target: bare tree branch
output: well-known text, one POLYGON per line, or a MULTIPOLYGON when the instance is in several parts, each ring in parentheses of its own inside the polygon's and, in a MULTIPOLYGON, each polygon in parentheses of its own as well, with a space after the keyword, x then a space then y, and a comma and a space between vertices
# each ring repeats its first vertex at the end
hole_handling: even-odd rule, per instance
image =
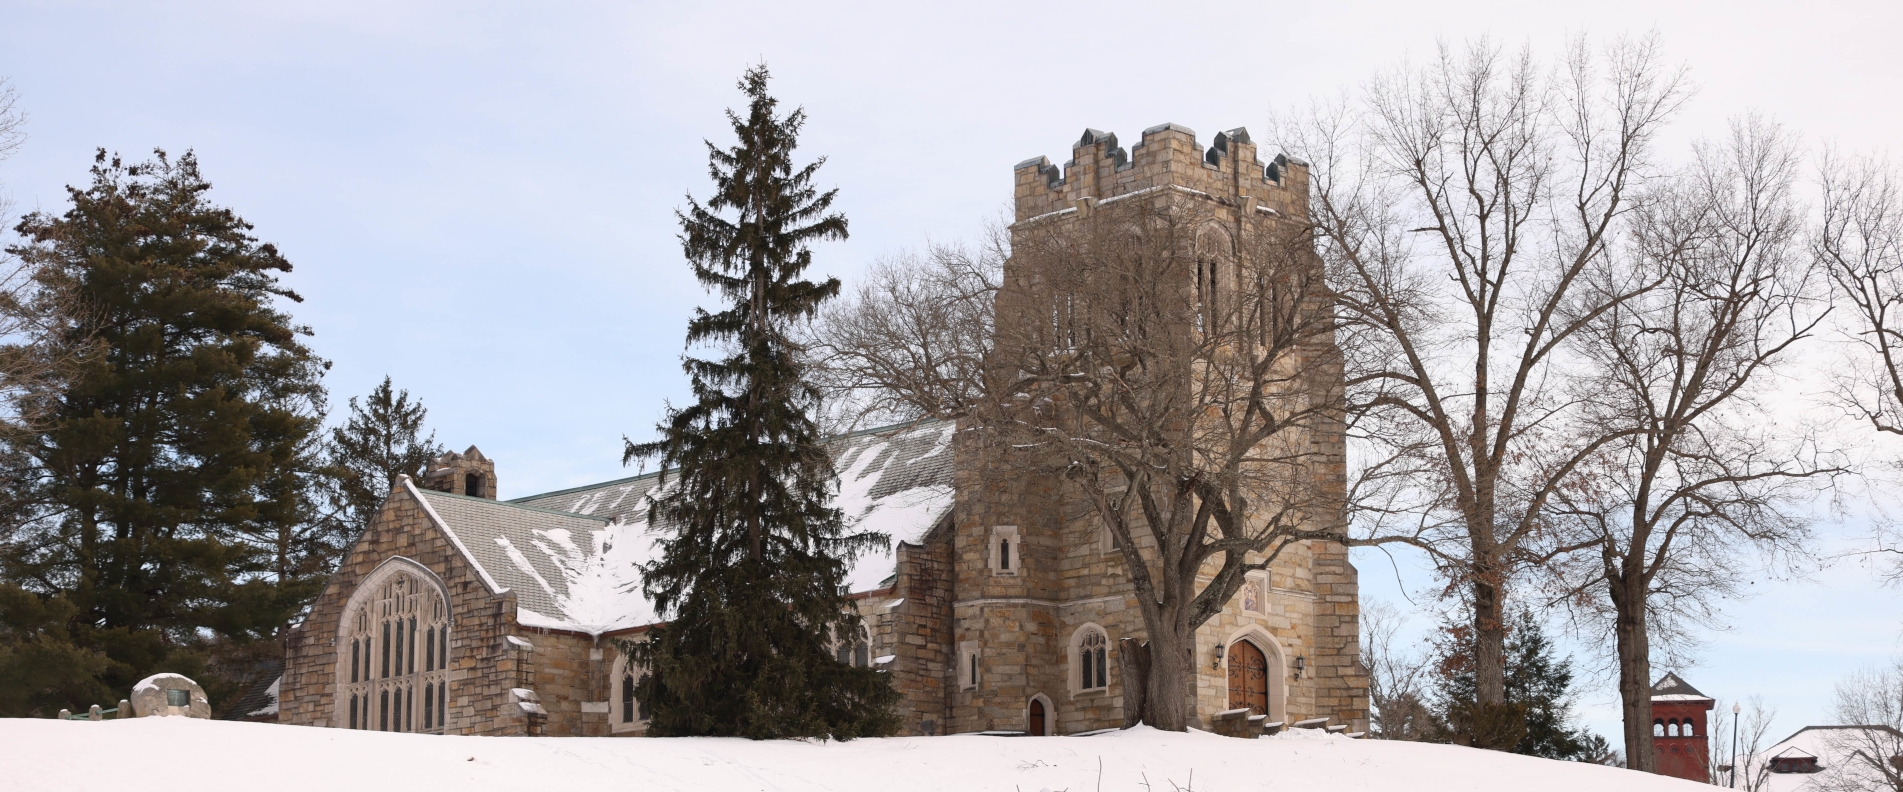
POLYGON ((1374 82, 1359 105, 1322 106, 1282 125, 1283 147, 1314 162, 1313 218, 1342 319, 1355 464, 1354 541, 1431 546, 1439 569, 1473 606, 1477 691, 1482 706, 1504 704, 1504 603, 1511 583, 1556 546, 1542 511, 1574 467, 1630 430, 1613 427, 1590 437, 1570 432, 1583 407, 1562 388, 1573 356, 1569 342, 1608 312, 1656 285, 1641 279, 1610 291, 1593 287, 1653 175, 1653 141, 1684 99, 1682 71, 1664 66, 1655 39, 1618 42, 1598 53, 1577 42, 1557 71, 1544 67, 1526 51, 1510 55, 1484 39, 1463 49, 1443 46, 1434 62, 1396 71, 1374 82))

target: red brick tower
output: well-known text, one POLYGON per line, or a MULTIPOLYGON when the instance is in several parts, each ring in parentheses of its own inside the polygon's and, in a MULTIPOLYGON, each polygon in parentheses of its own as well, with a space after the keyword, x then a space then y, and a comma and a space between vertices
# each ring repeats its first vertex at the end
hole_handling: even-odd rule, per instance
POLYGON ((1707 728, 1707 714, 1716 702, 1669 672, 1653 686, 1652 706, 1656 773, 1709 784, 1709 744, 1707 728))

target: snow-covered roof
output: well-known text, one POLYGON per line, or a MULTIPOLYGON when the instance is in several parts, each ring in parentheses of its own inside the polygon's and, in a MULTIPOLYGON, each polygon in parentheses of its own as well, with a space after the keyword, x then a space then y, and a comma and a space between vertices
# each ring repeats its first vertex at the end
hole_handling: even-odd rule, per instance
POLYGON ((1652 700, 1709 700, 1709 698, 1684 681, 1674 673, 1668 673, 1652 686, 1652 700))
POLYGON ((263 718, 276 715, 279 711, 280 691, 283 663, 281 659, 271 659, 260 664, 258 678, 238 700, 226 708, 220 719, 227 720, 247 720, 263 718))
POLYGON ((516 593, 519 621, 532 626, 566 626, 543 623, 550 620, 563 621, 560 601, 569 595, 566 571, 560 564, 554 548, 590 541, 608 525, 605 519, 418 488, 419 493, 477 563, 500 587, 516 593))
POLYGON ((1847 778, 1861 774, 1853 757, 1858 752, 1876 751, 1882 754, 1894 755, 1903 754, 1903 734, 1888 726, 1835 725, 1831 726, 1808 726, 1764 750, 1744 766, 1755 769, 1767 767, 1773 758, 1793 759, 1816 758, 1819 773, 1765 773, 1764 782, 1759 788, 1765 792, 1808 792, 1830 788, 1842 783, 1847 778))
MULTIPOLYGON (((661 475, 654 473, 500 502, 421 489, 417 490, 472 559, 498 586, 516 592, 519 622, 527 626, 599 634, 654 623, 657 619, 641 588, 637 565, 656 558, 658 548, 648 520, 648 497, 654 494, 661 475)), ((916 543, 951 510, 953 501, 951 440, 953 423, 926 422, 859 432, 828 440, 841 481, 835 503, 854 529, 886 533, 892 540, 916 543)), ((854 592, 877 590, 894 572, 894 551, 889 547, 857 559, 846 581, 854 592)))

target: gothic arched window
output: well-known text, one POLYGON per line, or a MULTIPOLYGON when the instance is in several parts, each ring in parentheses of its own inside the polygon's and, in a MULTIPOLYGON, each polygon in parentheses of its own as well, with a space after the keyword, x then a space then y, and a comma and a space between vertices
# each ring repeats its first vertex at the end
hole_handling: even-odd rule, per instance
POLYGON ((635 692, 636 680, 631 672, 623 675, 622 683, 621 702, 622 713, 621 718, 623 723, 634 723, 640 721, 635 692))
POLYGON ((637 697, 639 680, 642 674, 642 668, 629 662, 625 654, 621 654, 616 658, 610 679, 614 681, 610 700, 619 703, 613 710, 610 724, 612 732, 639 731, 648 718, 643 702, 637 697))
POLYGON ((1108 687, 1107 637, 1103 629, 1095 625, 1087 625, 1079 630, 1073 641, 1074 648, 1072 662, 1073 676, 1079 692, 1101 690, 1108 687))
POLYGON ((405 563, 387 563, 363 582, 345 609, 337 672, 343 701, 338 704, 346 728, 406 732, 443 732, 446 715, 449 615, 444 593, 430 575, 405 563))
POLYGON ((866 630, 862 627, 856 640, 849 642, 842 639, 835 646, 834 651, 836 660, 841 663, 848 664, 858 667, 867 667, 871 665, 870 647, 866 630))

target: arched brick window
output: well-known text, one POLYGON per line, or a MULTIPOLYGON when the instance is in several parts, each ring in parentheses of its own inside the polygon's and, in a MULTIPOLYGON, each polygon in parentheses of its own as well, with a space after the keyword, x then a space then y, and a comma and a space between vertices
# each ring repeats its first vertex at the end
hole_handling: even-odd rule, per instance
POLYGON ((446 717, 450 619, 445 595, 434 575, 412 561, 391 558, 365 579, 346 606, 338 649, 339 719, 346 728, 385 731, 442 733, 446 717))

